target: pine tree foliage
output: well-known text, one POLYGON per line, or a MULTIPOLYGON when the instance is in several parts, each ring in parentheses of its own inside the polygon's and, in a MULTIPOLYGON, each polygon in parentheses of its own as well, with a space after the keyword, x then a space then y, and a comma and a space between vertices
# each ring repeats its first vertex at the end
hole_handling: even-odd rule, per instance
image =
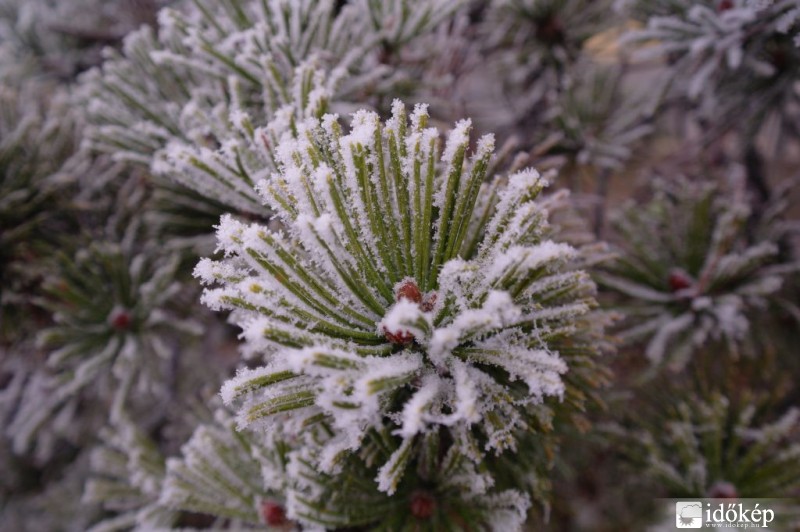
MULTIPOLYGON (((32 369, 20 359, 8 357, 0 362, 0 378, 3 382, 3 386, 0 390, 0 423, 5 428, 13 417, 15 406, 18 402, 24 388, 24 384, 32 369)), ((0 464, 4 473, 0 481, 0 500, 5 501, 8 497, 18 486, 23 485, 24 472, 15 459, 11 443, 4 434, 0 434, 0 464)))
POLYGON ((522 117, 537 112, 537 106, 552 101, 559 93, 563 83, 572 76, 572 67, 585 53, 584 46, 589 38, 605 30, 613 23, 615 15, 610 2, 603 0, 589 3, 576 0, 494 0, 489 3, 486 14, 487 23, 484 25, 488 50, 497 52, 505 83, 522 117))
POLYGON ((668 0, 651 2, 631 2, 630 13, 646 24, 644 28, 632 31, 625 38, 627 42, 643 45, 638 55, 643 58, 660 57, 669 59, 674 92, 697 103, 702 117, 712 120, 713 126, 710 132, 718 134, 734 127, 754 136, 766 118, 776 118, 797 133, 796 122, 800 96, 796 81, 800 72, 800 9, 794 0, 767 2, 752 0, 706 0, 702 2, 668 0))
POLYGON ((748 402, 734 401, 718 393, 705 400, 695 396, 664 409, 663 415, 654 419, 639 421, 640 425, 627 432, 619 447, 634 463, 641 464, 641 470, 647 477, 661 486, 671 497, 748 498, 787 497, 800 488, 800 423, 800 412, 792 407, 775 420, 764 420, 757 401, 748 402))
POLYGON ((88 530, 96 514, 92 508, 79 504, 80 496, 88 469, 88 453, 81 453, 78 457, 59 470, 57 475, 44 474, 50 477, 41 490, 33 491, 26 485, 30 480, 24 481, 8 494, 2 493, 3 510, 0 514, 0 529, 5 530, 88 530))
POLYGON ((0 0, 0 530, 521 530, 644 530, 656 516, 648 501, 657 495, 727 497, 798 495, 797 363, 792 350, 800 320, 795 178, 800 102, 800 10, 795 0, 593 0, 0 0), (644 199, 618 210, 616 260, 598 239, 608 209, 622 198, 644 199), (614 323, 626 347, 623 356, 599 358, 617 338, 605 335, 614 323), (579 194, 548 190, 555 177, 579 194), (579 214, 594 207, 592 228, 579 214), (586 432, 604 418, 607 432, 586 432), (646 176, 642 190, 629 176, 646 176))
POLYGON ((260 203, 252 194, 252 183, 229 179, 231 173, 240 172, 240 167, 221 168, 206 159, 217 150, 236 150, 230 143, 240 134, 245 114, 256 123, 266 124, 279 135, 297 121, 324 111, 327 100, 347 101, 371 85, 376 92, 393 83, 387 77, 394 71, 381 64, 378 57, 379 42, 390 52, 404 45, 451 14, 459 4, 434 0, 382 2, 364 1, 338 8, 334 2, 291 2, 280 0, 265 2, 227 0, 223 2, 187 2, 159 13, 158 37, 147 27, 128 36, 122 53, 112 55, 99 70, 86 77, 83 90, 90 124, 85 141, 89 148, 150 167, 158 175, 166 175, 206 196, 243 211, 261 213, 260 203))
POLYGON ((331 91, 325 85, 327 81, 324 73, 305 63, 295 69, 293 85, 277 92, 291 91, 293 101, 277 106, 266 127, 256 128, 253 124, 259 122, 258 115, 254 116, 241 108, 234 109, 222 119, 231 126, 229 132, 222 129, 216 132, 222 144, 217 150, 193 143, 182 143, 174 141, 168 145, 154 166, 159 174, 175 176, 177 181, 190 188, 197 189, 204 197, 215 198, 227 205, 248 212, 258 213, 263 211, 263 204, 255 191, 255 184, 260 178, 260 174, 276 170, 274 148, 282 135, 296 128, 295 124, 312 117, 320 118, 327 109, 331 91))
POLYGON ((641 90, 634 93, 625 86, 624 72, 617 66, 583 64, 580 75, 566 84, 548 117, 553 130, 558 133, 546 141, 553 144, 548 153, 566 154, 571 162, 607 170, 620 168, 632 157, 633 149, 652 129, 650 121, 659 93, 643 94, 641 90))
MULTIPOLYGON (((240 2, 186 4, 186 13, 168 10, 160 12, 159 37, 148 27, 128 35, 122 52, 112 54, 100 71, 94 71, 85 77, 81 92, 88 109, 87 147, 95 151, 113 153, 113 157, 149 167, 159 175, 170 169, 173 176, 183 176, 184 166, 190 166, 196 173, 182 180, 199 191, 241 210, 260 212, 259 206, 238 186, 204 175, 214 169, 188 164, 177 169, 167 159, 155 156, 170 145, 199 150, 217 149, 220 138, 227 138, 233 129, 229 122, 230 111, 252 108, 271 111, 269 117, 296 95, 290 81, 296 62, 290 51, 298 40, 308 40, 306 47, 333 45, 324 37, 331 32, 331 2, 321 4, 276 2, 265 4, 250 2, 250 13, 241 12, 240 2), (198 174, 207 178, 196 185, 193 178, 198 174), (277 32, 273 40, 262 37, 277 32)), ((295 87, 307 80, 299 77, 295 87)), ((298 101, 297 105, 301 110, 305 107, 298 101)))
POLYGON ((249 433, 237 431, 235 419, 221 409, 216 415, 214 422, 199 426, 182 449, 181 458, 170 458, 167 462, 166 477, 159 501, 162 506, 182 511, 209 514, 219 518, 221 525, 226 524, 244 527, 283 524, 274 522, 282 515, 288 485, 285 472, 288 456, 289 446, 278 438, 270 437, 267 443, 249 433))
POLYGON ((323 473, 336 475, 348 453, 360 449, 374 432, 389 428, 396 450, 378 465, 377 488, 390 495, 395 493, 424 434, 445 430, 453 434, 452 452, 480 465, 486 454, 515 450, 520 430, 544 430, 552 405, 576 403, 594 385, 593 348, 582 340, 583 323, 594 303, 590 278, 569 266, 578 254, 573 247, 548 240, 547 213, 534 200, 547 183, 532 169, 484 184, 485 170, 493 152, 493 137, 483 137, 468 156, 470 121, 457 123, 439 156, 438 130, 427 127, 427 107, 418 105, 408 119, 404 105, 395 101, 392 118, 382 125, 376 114, 360 110, 352 118, 352 130, 347 134, 333 115, 301 125, 296 139, 286 137, 277 150, 282 171, 259 183, 259 191, 287 229, 277 233, 224 216, 218 230, 219 247, 227 259, 201 262, 195 273, 206 282, 223 285, 206 291, 203 299, 213 308, 234 310, 233 318, 243 329, 246 352, 268 362, 264 367, 242 371, 222 388, 224 401, 239 404, 239 428, 257 428, 320 440, 310 462, 323 473))
POLYGON ((183 274, 187 264, 196 262, 196 257, 212 253, 215 246, 212 230, 215 224, 219 221, 220 213, 230 209, 229 205, 210 198, 176 183, 162 180, 149 188, 147 206, 142 217, 150 237, 159 242, 165 252, 177 252, 183 259, 180 270, 183 274))
POLYGON ((68 205, 57 195, 62 188, 55 176, 72 155, 77 141, 74 117, 67 110, 68 103, 61 92, 51 95, 50 104, 45 101, 46 85, 32 81, 22 81, 17 84, 0 84, 0 343, 4 343, 8 332, 9 337, 28 298, 37 277, 43 274, 42 263, 36 260, 53 245, 52 233, 54 229, 69 227, 68 205))
POLYGON ((101 51, 103 47, 116 44, 129 32, 142 24, 151 22, 158 8, 167 3, 161 0, 79 0, 68 2, 60 2, 53 0, 1 0, 0 5, 0 38, 6 53, 13 55, 16 69, 31 69, 68 79, 89 68, 98 65, 102 59, 101 51))
POLYGON ((470 6, 469 2, 455 1, 404 2, 362 2, 363 9, 369 9, 369 18, 376 30, 383 26, 381 42, 376 59, 383 69, 387 69, 387 79, 370 88, 377 96, 375 106, 380 112, 388 111, 388 105, 393 98, 431 103, 441 119, 458 116, 458 106, 463 104, 462 79, 476 68, 481 59, 479 43, 465 6, 470 6))
POLYGON ((364 481, 375 476, 375 465, 390 456, 399 444, 385 431, 366 443, 358 455, 345 457, 341 474, 331 475, 321 473, 313 464, 313 460, 302 452, 292 452, 288 472, 294 486, 289 492, 289 514, 297 516, 301 522, 322 525, 330 530, 350 526, 365 526, 380 530, 436 530, 448 527, 462 528, 475 527, 493 530, 519 530, 525 521, 531 501, 525 494, 530 494, 540 502, 546 501, 550 487, 547 477, 550 464, 546 454, 553 451, 552 442, 536 434, 524 442, 528 452, 490 457, 480 466, 464 456, 452 445, 447 452, 449 436, 446 431, 429 432, 412 451, 408 469, 391 496, 376 490, 372 483, 364 481))
POLYGON ((437 0, 427 0, 414 2, 404 1, 381 2, 376 0, 357 0, 356 4, 361 12, 367 15, 375 33, 381 35, 382 44, 390 51, 401 47, 417 37, 428 32, 452 14, 453 10, 464 3, 460 1, 452 2, 437 0))
POLYGON ((40 332, 38 341, 50 351, 47 362, 48 370, 28 385, 14 420, 8 428, 18 450, 27 448, 39 428, 54 414, 70 411, 84 390, 89 390, 90 401, 112 401, 111 418, 119 416, 131 393, 152 398, 168 396, 168 380, 165 376, 174 349, 167 343, 170 335, 195 335, 199 333, 197 322, 182 317, 171 304, 180 290, 174 274, 180 258, 176 255, 165 257, 147 253, 136 245, 136 225, 132 225, 121 242, 111 240, 94 242, 80 249, 73 257, 65 254, 59 258, 60 274, 47 280, 42 304, 53 313, 54 325, 40 332))
POLYGON ((87 482, 82 500, 83 504, 101 504, 104 510, 117 513, 112 517, 104 518, 92 526, 90 532, 109 532, 121 530, 147 530, 166 529, 172 526, 176 520, 176 512, 157 504, 166 470, 165 460, 154 441, 146 436, 127 416, 123 415, 109 427, 104 428, 103 435, 104 444, 93 451, 91 458, 92 475, 87 482))
POLYGON ((652 130, 652 116, 663 95, 663 90, 642 90, 635 72, 629 72, 626 59, 614 43, 613 34, 622 21, 609 2, 499 0, 488 5, 482 30, 487 39, 484 53, 504 84, 504 94, 509 101, 510 116, 498 128, 512 127, 515 133, 523 131, 524 144, 540 163, 562 168, 565 174, 592 173, 604 188, 612 172, 621 168, 628 162, 634 149, 652 130))
POLYGON ((712 182, 692 181, 682 179, 653 181, 654 197, 645 205, 630 205, 621 211, 616 221, 621 246, 619 258, 597 277, 600 283, 621 296, 627 316, 621 335, 625 340, 646 342, 646 357, 656 366, 667 365, 673 369, 681 369, 696 352, 716 346, 731 355, 758 353, 759 348, 752 345, 750 330, 754 321, 763 319, 771 304, 779 299, 778 291, 797 266, 790 258, 779 256, 779 239, 786 236, 787 227, 774 212, 762 220, 762 235, 770 234, 772 238, 751 238, 751 208, 743 189, 735 184, 726 187, 712 182))

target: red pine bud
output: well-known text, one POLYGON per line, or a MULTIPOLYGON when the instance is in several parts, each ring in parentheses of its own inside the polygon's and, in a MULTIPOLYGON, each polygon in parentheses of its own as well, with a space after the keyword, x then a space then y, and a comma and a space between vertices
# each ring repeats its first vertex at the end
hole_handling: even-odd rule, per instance
POLYGON ((720 13, 724 12, 728 10, 733 9, 735 3, 731 0, 722 0, 718 3, 717 8, 717 12, 720 13))
POLYGON ((693 279, 685 272, 682 270, 676 269, 671 271, 668 277, 668 283, 672 292, 677 292, 684 289, 690 288, 694 283, 693 279))
POLYGON ((275 502, 270 501, 266 501, 262 503, 261 509, 264 520, 269 526, 277 527, 286 525, 288 522, 283 506, 275 502))
POLYGON ((132 318, 130 314, 127 310, 123 309, 116 309, 112 311, 109 317, 109 322, 112 328, 118 331, 125 331, 129 329, 132 323, 132 318))
POLYGON ((410 506, 411 514, 418 519, 429 519, 433 514, 436 507, 436 501, 429 493, 418 492, 411 495, 410 506))

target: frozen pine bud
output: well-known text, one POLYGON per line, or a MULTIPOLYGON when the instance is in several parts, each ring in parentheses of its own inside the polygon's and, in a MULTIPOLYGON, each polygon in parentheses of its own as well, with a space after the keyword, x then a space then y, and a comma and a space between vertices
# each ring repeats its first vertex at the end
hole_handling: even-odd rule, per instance
POLYGON ((394 344, 403 345, 408 345, 412 343, 414 339, 413 334, 409 331, 405 330, 401 330, 391 331, 385 326, 383 328, 386 339, 390 342, 394 344))
POLYGON ((415 281, 411 279, 408 279, 401 282, 400 286, 396 290, 396 300, 406 299, 419 304, 422 300, 422 294, 418 286, 415 281))

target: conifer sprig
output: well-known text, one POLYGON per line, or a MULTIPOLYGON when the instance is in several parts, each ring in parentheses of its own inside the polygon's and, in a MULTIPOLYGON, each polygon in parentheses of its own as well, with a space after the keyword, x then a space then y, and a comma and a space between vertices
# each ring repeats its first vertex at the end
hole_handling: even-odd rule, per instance
POLYGON ((758 337, 751 334, 752 323, 766 321, 769 315, 768 309, 780 300, 778 290, 799 265, 789 256, 780 256, 777 242, 793 231, 792 226, 782 222, 775 209, 764 209, 769 215, 760 220, 751 218, 751 208, 740 182, 724 187, 711 182, 691 181, 683 178, 670 181, 659 179, 653 183, 654 197, 644 206, 629 205, 618 214, 616 226, 622 241, 619 258, 596 276, 600 283, 624 297, 621 307, 627 314, 621 333, 624 340, 646 343, 645 354, 655 366, 669 365, 673 370, 683 368, 694 354, 712 346, 722 347, 729 355, 757 354, 760 349, 754 342, 758 337), (754 238, 753 228, 757 228, 770 238, 754 238))
POLYGON ((640 466, 647 478, 654 481, 672 497, 744 498, 751 497, 785 497, 797 489, 800 470, 800 422, 800 413, 794 407, 784 412, 776 419, 764 420, 756 400, 748 404, 717 394, 705 399, 693 395, 691 401, 684 401, 666 408, 660 414, 648 419, 639 419, 639 426, 628 432, 618 447, 628 459, 640 466))
POLYGON ((181 458, 170 458, 167 462, 165 480, 158 503, 164 507, 187 512, 196 512, 213 515, 222 522, 258 526, 263 523, 272 526, 289 524, 287 519, 282 523, 276 522, 285 505, 286 490, 289 486, 285 471, 289 447, 278 438, 269 438, 269 445, 250 434, 236 431, 234 419, 223 411, 218 411, 213 422, 201 425, 196 429, 189 440, 182 448, 181 458))
POLYGON ((91 151, 111 154, 115 159, 149 167, 158 177, 171 179, 233 209, 263 215, 246 170, 246 153, 231 166, 220 166, 215 151, 237 151, 236 139, 273 144, 278 136, 309 116, 321 116, 329 102, 363 101, 403 78, 380 60, 378 52, 382 45, 388 55, 396 54, 412 40, 427 33, 455 11, 461 2, 415 1, 413 10, 407 2, 359 2, 338 7, 335 2, 269 0, 265 2, 232 0, 180 2, 159 12, 158 32, 146 27, 127 35, 121 52, 111 52, 101 68, 85 75, 80 91, 80 102, 87 107, 88 126, 83 144, 91 151), (253 130, 248 130, 244 119, 266 125, 272 134, 252 140, 253 130))
POLYGON ((116 512, 114 516, 101 519, 92 526, 89 532, 109 532, 133 529, 167 529, 175 524, 178 513, 157 503, 166 472, 165 459, 155 442, 145 434, 124 414, 101 432, 103 444, 93 450, 91 456, 92 475, 87 482, 82 499, 83 504, 101 504, 104 510, 116 512))
POLYGON ((590 382, 592 347, 583 343, 582 321, 594 304, 594 287, 588 277, 570 266, 580 253, 570 246, 549 240, 548 212, 535 200, 547 182, 531 169, 485 183, 485 172, 493 152, 493 137, 482 137, 470 153, 470 121, 460 121, 449 134, 440 155, 438 130, 428 127, 427 107, 418 105, 410 115, 398 100, 388 121, 381 123, 375 112, 355 112, 349 132, 331 115, 298 125, 296 137, 286 135, 277 150, 279 171, 259 183, 259 190, 285 228, 276 232, 224 216, 218 229, 219 248, 227 257, 220 261, 202 260, 195 272, 204 282, 222 285, 205 291, 204 299, 212 308, 233 310, 233 320, 243 328, 246 352, 267 365, 242 371, 222 388, 223 400, 239 405, 239 427, 260 427, 313 441, 322 443, 309 457, 325 474, 337 475, 346 457, 375 435, 385 432, 394 451, 378 464, 378 489, 392 495, 418 452, 420 437, 441 430, 452 433, 452 451, 480 464, 487 451, 497 453, 515 449, 518 432, 543 427, 537 417, 546 416, 545 402, 577 401, 585 391, 571 387, 590 382))
POLYGON ((59 257, 60 275, 47 280, 42 305, 53 313, 54 324, 40 331, 38 342, 49 350, 45 400, 30 400, 43 392, 33 384, 29 385, 31 397, 23 401, 9 429, 19 450, 25 449, 42 425, 58 412, 68 410, 84 395, 91 401, 108 401, 110 418, 118 419, 134 391, 151 400, 169 395, 167 373, 173 350, 166 339, 176 334, 190 336, 199 334, 198 322, 182 316, 170 305, 181 289, 174 276, 180 259, 175 253, 165 257, 149 254, 133 245, 133 240, 127 239, 120 242, 96 242, 78 251, 73 258, 64 253, 59 257))
POLYGON ((763 2, 746 0, 660 1, 632 2, 628 9, 632 15, 646 24, 644 28, 629 31, 622 42, 638 45, 636 55, 641 58, 669 57, 671 67, 666 71, 670 81, 671 94, 695 103, 699 116, 712 126, 707 129, 706 136, 713 139, 730 130, 740 131, 750 141, 765 123, 774 120, 796 135, 797 108, 800 97, 796 84, 800 65, 800 10, 794 0, 763 2))

